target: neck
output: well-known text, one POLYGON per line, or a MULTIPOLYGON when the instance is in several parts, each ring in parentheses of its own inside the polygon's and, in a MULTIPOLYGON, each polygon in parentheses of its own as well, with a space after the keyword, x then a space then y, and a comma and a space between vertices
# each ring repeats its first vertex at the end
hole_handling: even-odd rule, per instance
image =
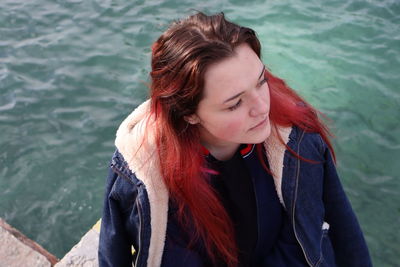
POLYGON ((221 161, 227 160, 231 158, 234 154, 240 145, 239 143, 228 142, 217 138, 201 126, 199 128, 200 137, 200 141, 203 146, 213 155, 213 157, 221 161))
POLYGON ((206 148, 208 149, 212 156, 218 160, 223 161, 228 160, 231 158, 232 158, 239 146, 239 144, 221 145, 213 145, 203 142, 202 141, 202 145, 206 148))

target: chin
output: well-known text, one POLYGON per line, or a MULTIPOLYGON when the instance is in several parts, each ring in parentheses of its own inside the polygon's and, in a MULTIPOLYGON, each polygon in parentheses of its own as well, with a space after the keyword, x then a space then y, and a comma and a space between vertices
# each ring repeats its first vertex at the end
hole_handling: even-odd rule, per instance
POLYGON ((261 133, 257 134, 253 139, 252 142, 248 142, 248 143, 259 144, 257 143, 262 143, 270 136, 271 132, 271 127, 269 123, 266 128, 259 132, 261 133))
POLYGON ((257 141, 255 144, 262 143, 271 135, 271 124, 268 123, 267 127, 265 127, 265 128, 257 139, 258 143, 257 141))

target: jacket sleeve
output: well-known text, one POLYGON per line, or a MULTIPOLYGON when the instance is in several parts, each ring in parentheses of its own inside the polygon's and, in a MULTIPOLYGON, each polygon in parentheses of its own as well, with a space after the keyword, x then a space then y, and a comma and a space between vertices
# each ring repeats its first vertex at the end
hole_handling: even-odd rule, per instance
POLYGON ((329 235, 335 254, 335 259, 338 266, 367 267, 372 265, 367 246, 361 229, 354 212, 340 182, 332 156, 330 151, 326 144, 324 144, 324 155, 325 159, 324 168, 324 190, 323 199, 325 207, 325 211, 326 221, 330 224, 329 235))
POLYGON ((132 266, 132 262, 131 243, 128 236, 129 236, 125 227, 125 222, 118 195, 112 190, 119 176, 110 167, 106 188, 101 225, 98 253, 99 265, 101 267, 116 266, 132 266))

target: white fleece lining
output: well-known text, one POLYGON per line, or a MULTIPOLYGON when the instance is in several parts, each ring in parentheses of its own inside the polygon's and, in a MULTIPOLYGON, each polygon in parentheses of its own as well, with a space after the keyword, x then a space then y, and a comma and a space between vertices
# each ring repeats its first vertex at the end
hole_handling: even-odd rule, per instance
POLYGON ((118 129, 115 144, 119 151, 123 156, 127 163, 131 171, 135 173, 138 179, 142 181, 146 187, 149 200, 150 208, 151 236, 147 262, 147 266, 160 266, 164 247, 166 232, 168 213, 168 192, 159 172, 159 161, 155 150, 154 137, 150 129, 146 129, 146 122, 148 119, 149 101, 145 101, 126 118, 118 129), (148 141, 144 143, 142 137, 146 135, 148 141))
MULTIPOLYGON (((277 135, 278 133, 274 130, 274 126, 272 129, 271 134, 264 143, 264 145, 270 167, 274 180, 275 187, 280 203, 285 207, 282 194, 282 187, 281 189, 282 181, 282 175, 284 164, 283 165, 284 155, 286 149, 285 145, 281 143, 277 135)), ((292 129, 291 127, 277 127, 280 135, 285 144, 287 144, 289 140, 289 136, 292 129)))
MULTIPOLYGON (((159 160, 156 151, 156 147, 153 133, 151 127, 146 128, 146 122, 149 121, 149 115, 150 101, 148 100, 139 106, 123 121, 118 130, 116 136, 115 145, 126 161, 131 171, 136 174, 136 177, 143 182, 146 187, 149 200, 150 208, 151 236, 147 262, 147 266, 160 266, 164 248, 168 215, 168 204, 169 194, 159 171, 159 160), (143 136, 146 136, 146 142, 143 142, 143 136)), ((272 173, 276 190, 280 201, 284 207, 281 189, 283 163, 283 159, 286 148, 279 140, 275 131, 272 131, 270 137, 268 137, 264 144, 272 173)), ((286 144, 289 139, 289 135, 291 131, 291 127, 286 128, 278 128, 280 135, 286 144)))

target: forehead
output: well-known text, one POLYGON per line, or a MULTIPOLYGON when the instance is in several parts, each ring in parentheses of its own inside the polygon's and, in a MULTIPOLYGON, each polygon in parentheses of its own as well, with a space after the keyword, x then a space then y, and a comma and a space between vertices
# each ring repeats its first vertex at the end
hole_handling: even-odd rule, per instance
POLYGON ((230 57, 211 65, 206 71, 204 76, 205 80, 204 92, 203 93, 204 99, 212 102, 219 103, 234 95, 242 92, 255 86, 260 75, 263 65, 257 55, 246 43, 235 48, 233 56, 230 57))

